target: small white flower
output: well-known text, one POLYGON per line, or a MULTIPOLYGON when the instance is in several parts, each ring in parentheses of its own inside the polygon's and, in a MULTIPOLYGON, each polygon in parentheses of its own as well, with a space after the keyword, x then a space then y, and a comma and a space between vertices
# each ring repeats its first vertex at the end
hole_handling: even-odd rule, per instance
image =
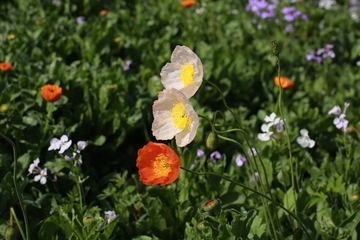
POLYGON ((262 141, 269 141, 271 136, 274 133, 269 130, 272 125, 271 126, 271 122, 270 124, 262 124, 261 129, 263 133, 259 133, 258 136, 258 138, 262 141))
POLYGON ((298 137, 297 140, 296 140, 299 145, 304 148, 308 147, 310 148, 314 147, 315 143, 315 141, 311 139, 310 138, 308 134, 308 130, 304 129, 301 129, 300 132, 301 136, 298 137))
POLYGON ((40 162, 39 158, 38 158, 34 160, 32 164, 31 163, 28 169, 29 175, 32 174, 35 168, 39 166, 38 165, 40 162))
POLYGON ((47 181, 47 168, 45 168, 41 170, 39 175, 37 175, 34 177, 34 181, 37 182, 40 180, 40 183, 43 185, 45 185, 47 181))
POLYGON ((59 153, 63 153, 66 150, 71 146, 72 140, 69 140, 67 136, 65 135, 64 135, 59 139, 55 138, 51 139, 50 144, 50 148, 49 146, 48 151, 52 150, 56 150, 60 149, 59 152, 59 153))
POLYGON ((160 74, 161 76, 161 80, 166 90, 174 88, 180 91, 188 98, 194 95, 200 86, 203 80, 203 66, 201 61, 198 57, 192 50, 185 46, 176 46, 171 56, 171 63, 167 63, 162 69, 160 74))
POLYGON ((264 120, 268 125, 270 129, 271 126, 275 126, 275 127, 277 131, 278 132, 282 132, 284 129, 283 124, 284 126, 284 122, 280 117, 276 117, 276 115, 274 112, 269 115, 271 116, 266 116, 264 120))
POLYGON ((114 211, 105 211, 104 213, 108 221, 108 223, 115 219, 116 217, 116 215, 114 211))

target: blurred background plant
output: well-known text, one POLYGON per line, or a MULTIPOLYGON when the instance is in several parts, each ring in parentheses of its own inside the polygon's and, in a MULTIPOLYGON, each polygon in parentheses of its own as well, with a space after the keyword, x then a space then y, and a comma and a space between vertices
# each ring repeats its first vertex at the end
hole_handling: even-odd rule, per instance
MULTIPOLYGON (((201 0, 184 8, 180 1, 95 1, 70 1, 4 0, 0 6, 0 131, 14 141, 18 153, 16 177, 29 219, 32 239, 80 239, 88 237, 95 239, 182 239, 266 239, 269 235, 264 209, 259 196, 237 185, 214 176, 196 175, 181 171, 179 179, 174 183, 165 187, 154 186, 146 187, 140 182, 135 164, 137 150, 151 140, 152 105, 162 87, 159 71, 168 60, 175 45, 186 45, 198 55, 204 65, 204 77, 218 86, 265 164, 266 176, 275 200, 291 211, 296 207, 301 220, 312 239, 357 239, 360 217, 358 213, 360 160, 358 108, 359 104, 360 50, 359 1, 297 1, 224 1, 201 0), (276 39, 280 47, 281 74, 293 82, 293 87, 283 91, 282 109, 288 132, 280 134, 275 131, 270 141, 263 142, 258 137, 265 117, 278 110, 277 103, 280 88, 273 83, 278 67, 270 45, 276 39), (81 153, 82 163, 73 180, 69 174, 73 167, 65 157, 48 150, 51 139, 66 135, 75 142, 87 140, 88 146, 81 153), (38 182, 32 182, 33 176, 27 176, 29 167, 39 157, 41 165, 56 172, 67 171, 57 175, 57 180, 41 184, 41 175, 38 182), (335 106, 343 107, 344 102, 351 103, 346 112, 348 128, 343 131, 333 124, 334 118, 327 113, 335 106), (41 94, 41 89, 46 83, 62 87, 62 96, 55 102, 47 102, 41 94), (301 129, 306 129, 316 145, 312 148, 303 148, 296 142, 301 129), (290 138, 292 157, 296 174, 296 186, 291 185, 289 151, 286 136, 290 138), (217 199, 221 208, 216 214, 202 209, 209 199, 217 199), (53 232, 47 232, 50 226, 55 228, 53 232)), ((251 155, 234 144, 229 144, 220 139, 217 149, 205 149, 205 138, 212 126, 202 119, 195 140, 184 149, 178 149, 183 167, 198 172, 216 172, 252 188, 256 186, 259 173, 250 167, 251 155)), ((0 226, 4 235, 14 215, 20 220, 16 224, 25 225, 13 186, 13 154, 11 145, 1 138, 0 151, 0 226)), ((212 119, 218 109, 227 121, 219 128, 224 130, 236 127, 236 122, 223 104, 218 91, 209 84, 203 83, 191 102, 199 115, 212 119)), ((277 207, 281 234, 288 239, 302 232, 286 212, 277 207)), ((248 146, 242 134, 234 133, 230 136, 240 141, 241 145, 248 146)))

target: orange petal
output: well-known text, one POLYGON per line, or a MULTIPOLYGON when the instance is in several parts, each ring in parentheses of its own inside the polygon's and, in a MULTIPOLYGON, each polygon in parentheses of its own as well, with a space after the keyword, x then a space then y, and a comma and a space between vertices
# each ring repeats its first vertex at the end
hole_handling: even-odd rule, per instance
POLYGON ((280 82, 277 75, 275 78, 274 76, 274 82, 276 86, 279 86, 283 88, 284 89, 289 89, 293 87, 294 85, 294 84, 289 78, 282 76, 280 76, 280 82))

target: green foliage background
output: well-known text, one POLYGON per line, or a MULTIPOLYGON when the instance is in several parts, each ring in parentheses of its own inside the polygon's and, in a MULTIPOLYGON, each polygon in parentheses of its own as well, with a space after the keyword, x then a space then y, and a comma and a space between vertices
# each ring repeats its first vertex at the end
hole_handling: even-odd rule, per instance
MULTIPOLYGON (((359 194, 360 151, 358 131, 343 133, 332 124, 333 118, 326 113, 334 106, 350 102, 346 117, 356 129, 360 129, 359 114, 360 67, 355 64, 360 58, 360 24, 349 17, 349 3, 339 1, 337 10, 326 10, 318 7, 315 2, 292 4, 282 2, 276 10, 279 20, 257 18, 253 13, 246 11, 247 1, 200 1, 190 8, 183 8, 178 1, 124 1, 120 0, 108 1, 85 0, 63 1, 15 0, 0 3, 0 61, 13 63, 13 69, 8 72, 0 72, 0 104, 6 104, 8 108, 0 113, 0 131, 15 142, 19 153, 17 178, 26 203, 32 239, 76 239, 80 236, 91 239, 146 239, 267 239, 269 234, 259 196, 245 190, 237 185, 213 176, 197 176, 182 171, 177 182, 166 187, 146 187, 139 181, 135 164, 138 149, 154 139, 151 132, 152 104, 163 87, 160 80, 160 70, 170 59, 171 53, 177 44, 188 46, 199 56, 204 66, 204 78, 216 84, 222 91, 230 108, 234 111, 242 126, 258 149, 265 163, 266 173, 261 173, 270 181, 270 188, 276 200, 293 212, 296 203, 302 221, 313 239, 356 239, 359 228, 358 200, 351 196, 359 194), (84 184, 86 204, 81 209, 75 186, 65 174, 59 176, 58 181, 42 186, 26 175, 29 164, 38 157, 49 167, 54 166, 60 168, 60 157, 47 151, 50 139, 67 134, 73 141, 88 140, 90 144, 83 153, 82 174, 88 177, 84 184), (280 60, 281 74, 291 79, 295 84, 294 88, 284 91, 282 107, 289 131, 293 161, 298 163, 297 186, 291 186, 289 178, 289 151, 284 137, 272 142, 260 142, 257 137, 265 116, 278 111, 277 104, 279 90, 272 81, 277 72, 276 58, 272 56, 270 42, 275 39, 281 47, 280 60), (64 95, 55 103, 49 129, 45 131, 50 105, 40 95, 40 87, 47 83, 61 85, 64 95), (103 215, 103 210, 114 210, 119 217, 100 234, 96 229, 97 222, 87 228, 83 218, 103 215), (295 20, 291 34, 286 32, 281 7, 293 5, 308 16, 309 21, 295 20), (321 48, 327 44, 333 44, 336 57, 319 64, 307 61, 305 57, 309 51, 321 48), (306 128, 316 143, 314 149, 303 149, 295 142, 301 128, 306 128), (222 201, 222 212, 215 216, 202 210, 202 205, 213 197, 222 201), (123 70, 126 59, 132 61, 129 72, 123 70), (85 16, 84 24, 75 23, 78 16, 85 16), (47 233, 48 226, 57 226, 54 231, 47 233), (75 238, 71 230, 81 230, 75 238), (100 15, 102 9, 108 10, 108 14, 100 15), (16 39, 8 39, 8 34, 14 34, 16 39)), ((249 180, 255 172, 247 166, 237 167, 234 161, 237 154, 243 154, 248 150, 220 141, 217 149, 223 157, 214 163, 208 158, 211 151, 205 149, 205 136, 211 128, 206 121, 202 121, 194 142, 184 149, 177 149, 181 157, 183 167, 190 168, 196 158, 196 149, 204 149, 205 153, 194 170, 216 172, 253 187, 249 180)), ((0 224, 7 225, 10 207, 14 207, 18 217, 23 222, 12 182, 12 150, 5 140, 0 140, 0 224)), ((216 110, 222 111, 226 119, 223 129, 236 127, 236 122, 224 105, 218 91, 208 84, 204 83, 191 101, 197 113, 212 119, 216 110)), ((283 210, 277 209, 282 237, 291 239, 297 224, 283 210)), ((245 140, 241 134, 230 135, 246 146, 245 140)))

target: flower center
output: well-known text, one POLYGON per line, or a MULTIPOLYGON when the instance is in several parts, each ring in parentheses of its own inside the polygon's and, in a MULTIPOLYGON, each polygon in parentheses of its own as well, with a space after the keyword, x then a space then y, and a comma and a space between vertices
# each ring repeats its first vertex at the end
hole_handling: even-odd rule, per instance
POLYGON ((171 172, 171 168, 169 164, 168 163, 168 159, 165 155, 161 153, 156 157, 154 162, 153 165, 154 171, 156 176, 158 177, 162 177, 166 176, 171 172))
POLYGON ((184 104, 180 103, 177 103, 171 110, 171 117, 173 121, 176 126, 177 127, 182 130, 186 128, 189 128, 191 124, 191 122, 189 118, 185 112, 185 108, 184 104))
POLYGON ((190 84, 194 83, 194 74, 195 76, 194 69, 194 65, 191 63, 184 65, 182 69, 180 78, 184 85, 185 86, 189 85, 190 84))

